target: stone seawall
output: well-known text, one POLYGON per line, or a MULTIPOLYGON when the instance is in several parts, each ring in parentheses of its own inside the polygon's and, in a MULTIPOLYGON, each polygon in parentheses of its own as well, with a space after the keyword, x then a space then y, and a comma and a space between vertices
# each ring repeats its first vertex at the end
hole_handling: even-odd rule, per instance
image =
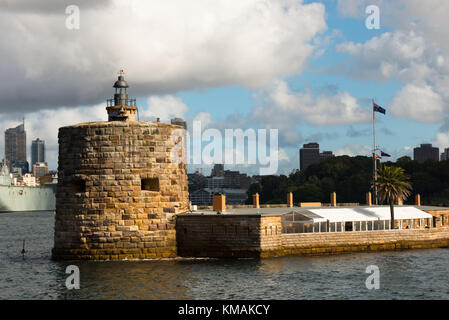
POLYGON ((281 216, 243 215, 232 214, 212 215, 184 214, 178 216, 176 225, 177 237, 178 255, 184 257, 219 257, 223 258, 254 257, 266 258, 275 256, 296 255, 311 255, 334 254, 348 252, 355 252, 423 248, 449 247, 449 227, 436 228, 356 232, 288 234, 282 233, 281 216))
POLYGON ((178 215, 176 225, 177 237, 178 255, 184 257, 260 257, 261 240, 260 229, 261 225, 260 216, 256 215, 209 215, 205 216, 201 215, 178 215))
POLYGON ((281 234, 281 248, 270 251, 262 252, 262 257, 287 255, 311 255, 334 254, 348 252, 377 251, 403 249, 449 247, 449 228, 434 228, 418 230, 414 229, 359 232, 329 233, 301 234, 281 234))

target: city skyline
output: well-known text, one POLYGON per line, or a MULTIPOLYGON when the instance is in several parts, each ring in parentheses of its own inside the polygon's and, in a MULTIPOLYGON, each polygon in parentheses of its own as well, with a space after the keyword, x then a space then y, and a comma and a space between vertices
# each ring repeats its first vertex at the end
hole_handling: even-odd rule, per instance
MULTIPOLYGON (((24 149, 25 152, 21 151, 20 154, 24 154, 29 165, 28 171, 32 173, 34 171, 33 166, 36 164, 45 164, 47 170, 54 170, 49 166, 45 160, 45 141, 38 138, 31 141, 30 151, 29 156, 32 161, 28 161, 26 149, 28 145, 22 141, 26 139, 26 131, 24 128, 25 124, 23 119, 23 123, 13 128, 7 128, 4 134, 6 143, 6 135, 10 132, 23 131, 23 135, 20 143, 16 143, 16 149, 24 149)), ((307 142, 298 148, 299 152, 299 164, 298 168, 290 168, 290 171, 299 170, 305 170, 310 164, 318 163, 336 155, 331 151, 321 151, 318 142, 307 142)), ((449 148, 439 148, 435 147, 430 143, 421 143, 420 145, 413 148, 413 154, 404 156, 422 163, 427 160, 443 161, 448 160, 449 148)), ((210 170, 212 176, 217 165, 217 164, 204 164, 196 166, 189 170, 189 173, 198 173, 203 174, 204 170, 210 170)), ((185 130, 187 126, 186 121, 181 118, 172 118, 169 123, 182 126, 185 130)), ((231 165, 227 167, 238 169, 239 165, 231 165)), ((7 159, 6 152, 3 157, 7 159)), ((377 159, 383 159, 379 155, 377 159)), ((379 150, 377 153, 384 152, 379 150)), ((370 157, 370 154, 364 155, 370 157)), ((235 171, 240 173, 239 169, 235 171)), ((391 156, 387 154, 389 159, 391 156)), ((390 159, 385 161, 391 161, 390 159)))
POLYGON ((27 141, 27 136, 25 126, 25 119, 23 119, 21 124, 11 128, 7 128, 4 132, 4 142, 5 148, 2 159, 4 159, 9 164, 10 170, 14 167, 22 169, 22 173, 25 173, 23 168, 27 167, 27 172, 33 172, 33 166, 36 164, 43 164, 48 167, 45 161, 45 141, 38 138, 31 141, 30 150, 29 154, 27 151, 28 146, 27 141))
MULTIPOLYGON (((112 90, 110 80, 121 67, 127 72, 131 95, 137 99, 141 119, 153 120, 157 117, 166 122, 174 118, 184 118, 189 128, 193 119, 202 120, 205 128, 279 128, 279 174, 285 174, 298 167, 299 159, 298 148, 309 141, 317 141, 324 150, 333 150, 335 155, 370 155, 372 147, 370 118, 372 97, 387 110, 387 114, 379 119, 377 136, 379 148, 392 155, 391 161, 403 156, 413 157, 413 148, 425 143, 431 143, 442 151, 449 146, 449 97, 446 89, 449 77, 449 49, 446 43, 448 25, 444 13, 449 6, 447 2, 434 0, 423 3, 418 1, 391 1, 282 1, 271 3, 268 10, 264 1, 249 0, 230 6, 220 1, 205 7, 198 2, 189 3, 175 2, 166 6, 144 3, 133 4, 129 13, 146 12, 139 19, 126 19, 126 3, 118 1, 119 7, 110 6, 111 1, 103 1, 98 6, 82 3, 80 30, 70 30, 59 24, 66 15, 64 5, 40 6, 30 2, 25 10, 20 4, 0 4, 3 30, 7 30, 11 45, 0 49, 0 64, 10 80, 0 89, 6 99, 1 108, 0 131, 15 126, 24 115, 27 120, 27 146, 37 136, 46 141, 46 159, 51 169, 57 166, 57 128, 73 123, 107 119, 104 111, 112 90), (104 35, 114 34, 108 21, 120 16, 120 29, 129 36, 124 39, 126 44, 140 43, 130 51, 115 52, 109 46, 104 35), (380 10, 380 29, 367 29, 365 7, 376 4, 380 10), (22 33, 48 39, 49 45, 43 48, 30 40, 23 40, 22 33), (83 63, 64 50, 77 42, 83 54, 83 63), (14 17, 24 22, 21 30, 10 20, 14 17), (98 62, 98 52, 109 58, 106 64, 98 62), (38 23, 30 17, 29 12, 35 12, 38 23), (14 45, 16 37, 22 39, 21 45, 14 45), (61 19, 48 19, 59 12, 61 19), (436 21, 441 27, 437 29, 431 27, 436 21), (150 25, 158 25, 157 33, 150 25), (208 21, 207 15, 217 18, 208 21)), ((250 173, 253 166, 236 166, 236 170, 250 173)), ((4 153, 4 145, 0 143, 0 152, 4 153)))

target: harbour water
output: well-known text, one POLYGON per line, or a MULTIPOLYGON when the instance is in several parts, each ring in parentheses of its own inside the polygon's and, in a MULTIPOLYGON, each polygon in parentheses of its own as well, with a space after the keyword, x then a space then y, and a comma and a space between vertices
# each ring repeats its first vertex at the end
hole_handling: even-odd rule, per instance
POLYGON ((406 251, 371 253, 358 253, 334 256, 312 257, 286 257, 258 260, 177 259, 158 261, 90 262, 57 262, 50 259, 53 242, 54 212, 15 212, 11 213, 0 213, 0 299, 449 299, 449 279, 448 275, 449 249, 412 250, 406 251), (80 267, 80 290, 68 290, 65 285, 66 278, 65 269, 70 263, 80 267), (365 283, 368 276, 365 269, 372 264, 378 266, 380 271, 380 289, 368 290, 365 283), (27 241, 25 256, 21 254, 23 240, 27 241))

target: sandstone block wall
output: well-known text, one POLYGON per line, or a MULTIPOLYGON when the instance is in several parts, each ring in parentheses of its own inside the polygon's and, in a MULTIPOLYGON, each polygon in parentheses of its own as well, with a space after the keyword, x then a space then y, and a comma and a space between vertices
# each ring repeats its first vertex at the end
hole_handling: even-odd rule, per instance
POLYGON ((260 242, 261 254, 268 251, 274 250, 276 251, 282 244, 281 233, 282 235, 282 221, 280 216, 260 216, 260 237, 261 241, 260 242))
POLYGON ((433 209, 435 210, 423 210, 426 212, 432 215, 433 217, 433 223, 435 227, 449 226, 449 210, 445 209, 437 210, 433 209))
POLYGON ((281 216, 241 215, 230 214, 214 215, 186 214, 177 216, 178 254, 184 257, 268 257, 290 255, 309 255, 332 254, 348 252, 443 247, 449 247, 449 228, 444 227, 425 229, 390 230, 353 232, 307 233, 290 234, 281 232, 282 228, 281 216))
POLYGON ((59 128, 59 148, 58 187, 56 197, 56 213, 53 255, 53 259, 124 259, 173 257, 177 256, 175 222, 176 214, 188 210, 188 185, 185 164, 173 162, 173 153, 181 153, 183 141, 179 136, 173 136, 173 131, 181 127, 164 123, 140 122, 94 122, 59 128))
POLYGON ((178 252, 179 256, 186 257, 259 257, 261 249, 261 224, 259 215, 225 215, 227 214, 214 215, 186 214, 177 216, 176 228, 177 232, 178 252))
POLYGON ((402 230, 380 231, 356 232, 332 233, 296 234, 282 234, 282 245, 277 252, 267 252, 264 256, 301 255, 309 255, 332 254, 347 252, 376 251, 384 250, 407 249, 426 248, 449 247, 449 228, 432 228, 418 230, 414 229, 402 230))

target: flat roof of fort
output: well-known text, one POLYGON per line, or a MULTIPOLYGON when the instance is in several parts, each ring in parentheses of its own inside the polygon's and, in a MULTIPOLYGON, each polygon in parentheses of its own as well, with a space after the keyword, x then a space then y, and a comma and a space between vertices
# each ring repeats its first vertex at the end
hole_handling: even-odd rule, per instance
MULTIPOLYGON (((223 211, 219 211, 222 216, 231 215, 252 215, 273 216, 277 216, 290 213, 294 211, 299 213, 319 209, 331 209, 335 210, 344 209, 360 209, 387 208, 391 208, 388 206, 384 206, 380 205, 376 206, 370 206, 362 205, 358 206, 354 205, 348 206, 339 206, 335 207, 327 206, 321 206, 301 207, 297 206, 291 207, 284 206, 274 207, 264 207, 256 208, 248 206, 233 206, 223 211)), ((401 208, 413 207, 423 211, 428 211, 449 210, 449 207, 427 206, 405 205, 395 205, 395 211, 401 208)), ((191 215, 217 215, 218 210, 214 210, 211 208, 199 208, 198 210, 184 213, 191 215)))

